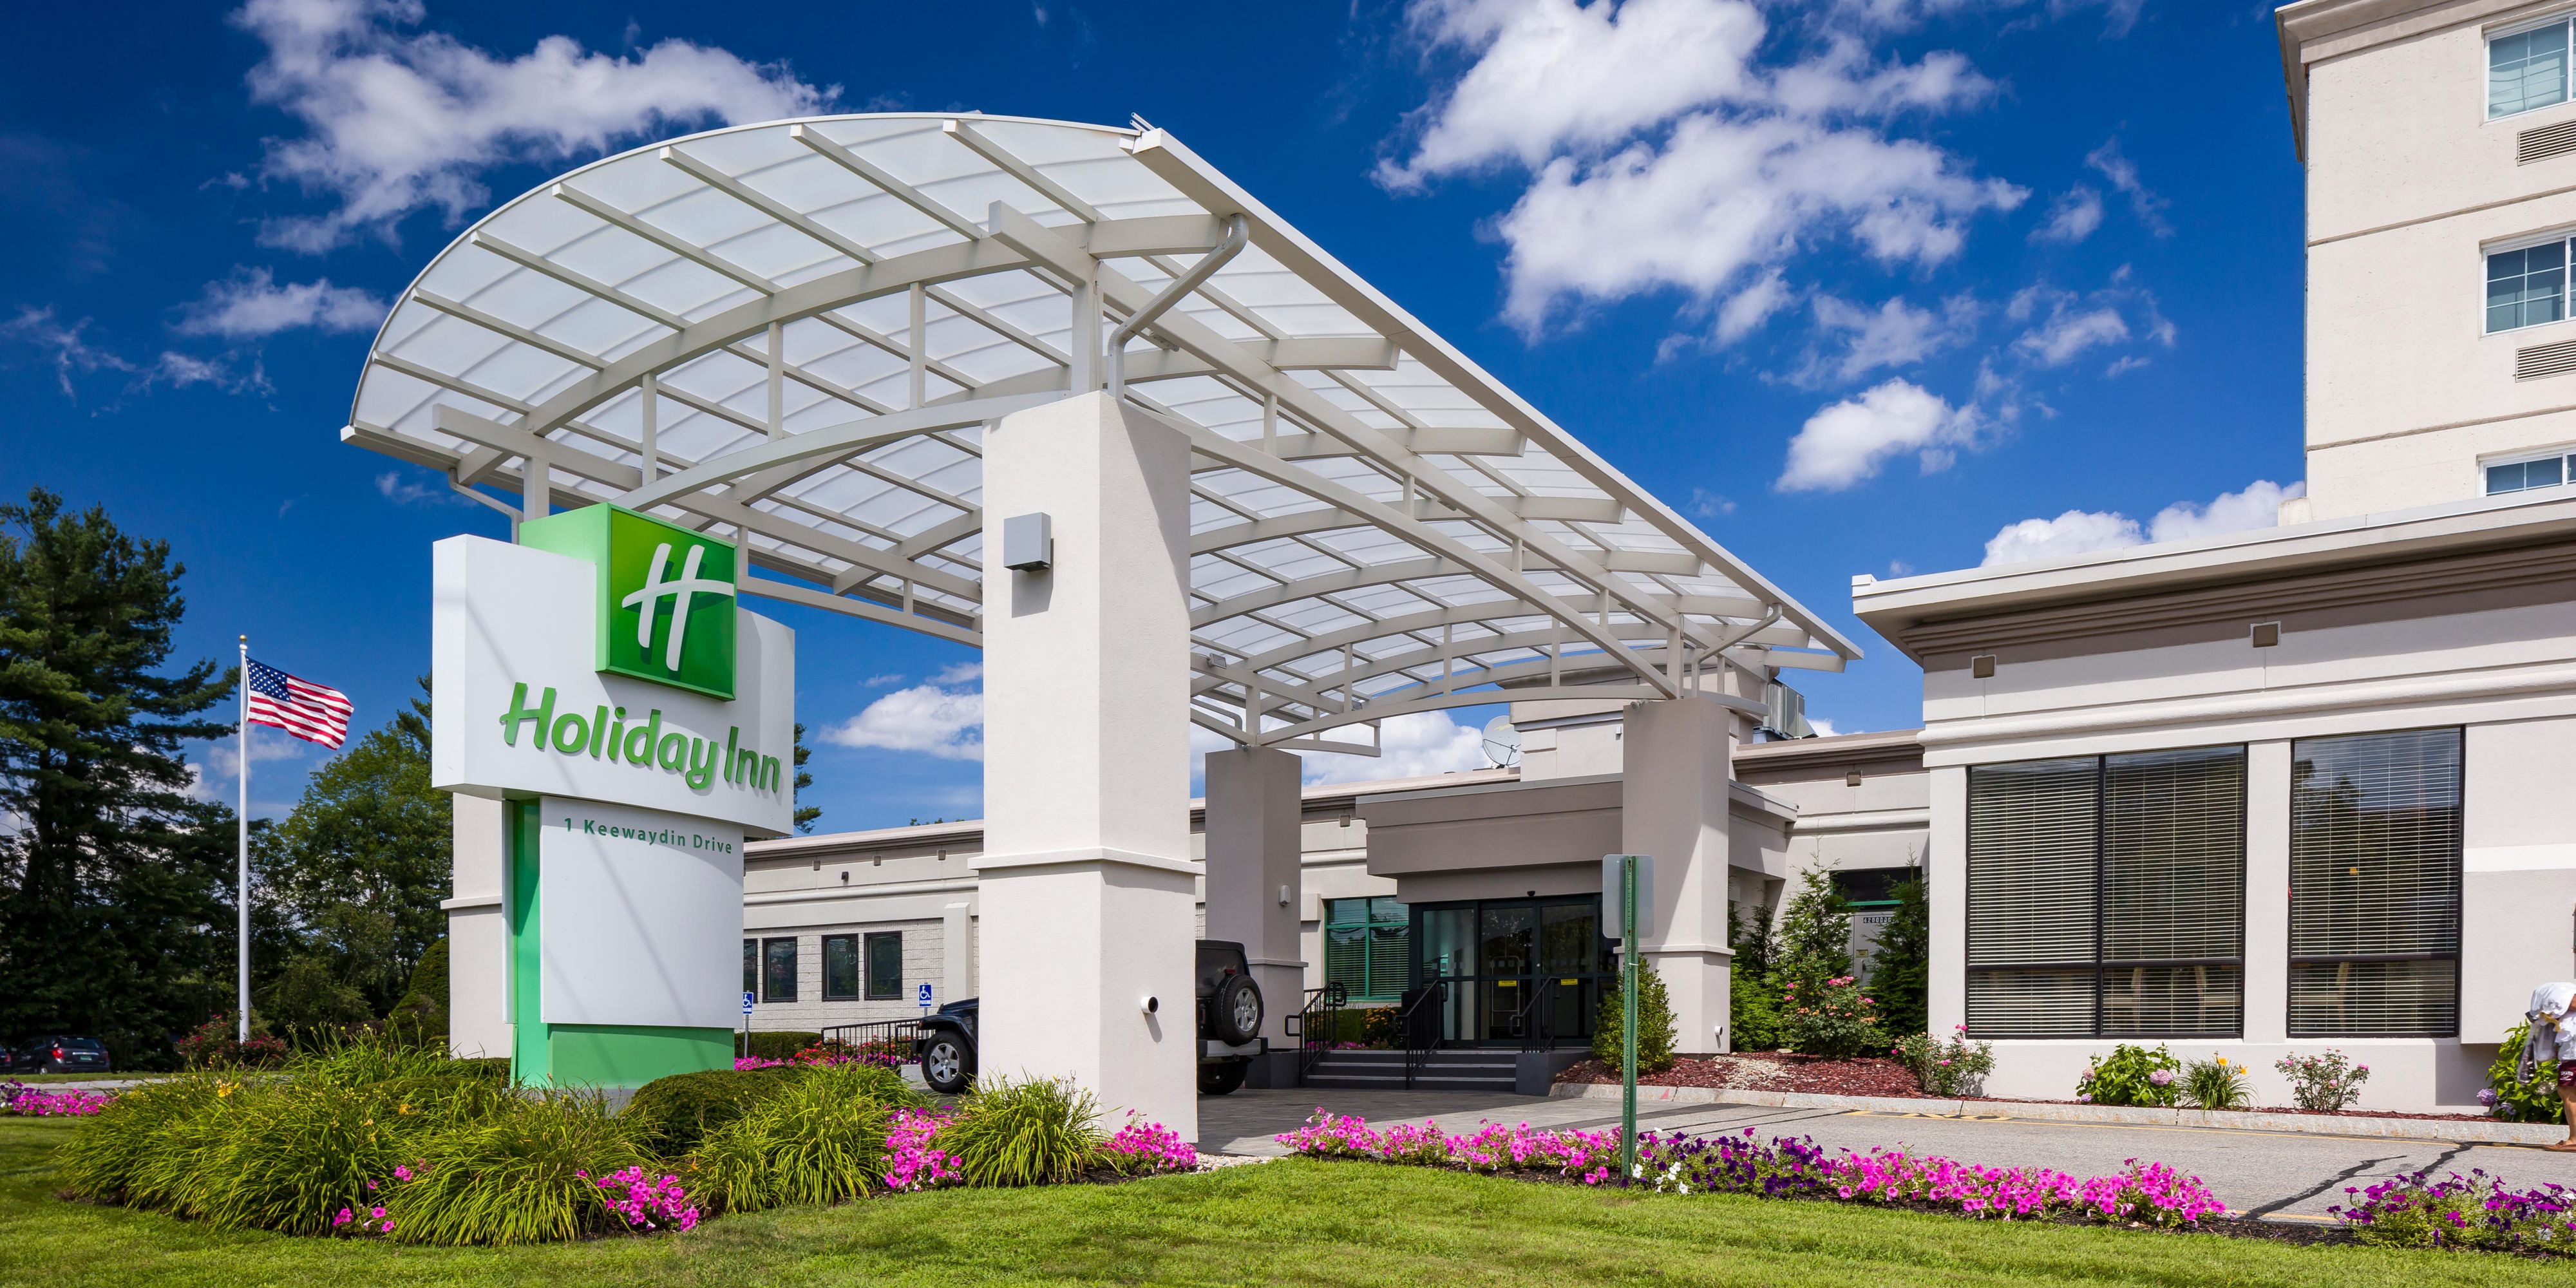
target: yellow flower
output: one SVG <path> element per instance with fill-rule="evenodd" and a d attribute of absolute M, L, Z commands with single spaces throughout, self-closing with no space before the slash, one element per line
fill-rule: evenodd
<path fill-rule="evenodd" d="M 230 1082 L 222 1082 L 218 1084 L 217 1094 L 219 1098 L 228 1097 L 238 1084 Z"/>

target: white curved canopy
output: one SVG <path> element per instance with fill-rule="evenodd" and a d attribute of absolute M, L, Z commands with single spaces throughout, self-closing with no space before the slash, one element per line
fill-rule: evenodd
<path fill-rule="evenodd" d="M 1074 391 L 1111 387 L 1187 432 L 1194 446 L 1191 584 L 1196 721 L 1240 741 L 1274 745 L 1407 711 L 1549 696 L 1667 698 L 1708 658 L 1838 671 L 1857 647 L 1633 483 L 1163 132 L 978 115 L 841 116 L 732 128 L 670 141 L 586 165 L 497 209 L 440 253 L 394 307 L 371 350 L 343 439 L 447 472 L 458 489 L 511 514 L 606 500 L 740 539 L 754 569 L 743 590 L 978 644 L 982 597 L 979 441 L 984 424 Z"/>

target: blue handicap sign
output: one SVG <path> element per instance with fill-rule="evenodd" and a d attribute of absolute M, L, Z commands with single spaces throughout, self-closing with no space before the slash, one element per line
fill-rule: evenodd
<path fill-rule="evenodd" d="M 753 1014 L 755 1003 L 755 993 L 747 990 L 742 993 L 742 1010 L 745 1015 Z"/>
<path fill-rule="evenodd" d="M 926 1009 L 931 1007 L 933 1002 L 933 986 L 927 982 L 918 984 L 918 1003 L 921 1007 Z"/>

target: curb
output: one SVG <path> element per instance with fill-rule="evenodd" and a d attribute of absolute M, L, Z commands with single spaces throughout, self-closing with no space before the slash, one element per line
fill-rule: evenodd
<path fill-rule="evenodd" d="M 2544 1145 L 2566 1139 L 2565 1129 L 2557 1125 L 2459 1119 L 2410 1119 L 2288 1113 L 1901 1097 L 1853 1096 L 1814 1093 L 1640 1085 L 1639 1104 L 1717 1104 L 1781 1108 L 1808 1108 L 1960 1119 L 1992 1119 L 2224 1129 L 2442 1142 L 2460 1144 Z M 1622 1093 L 1616 1084 L 1559 1084 L 1551 1088 L 1550 1098 L 1618 1100 Z"/>

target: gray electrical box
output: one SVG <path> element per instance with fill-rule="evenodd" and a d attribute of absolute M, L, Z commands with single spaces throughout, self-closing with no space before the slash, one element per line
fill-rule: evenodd
<path fill-rule="evenodd" d="M 1052 559 L 1051 521 L 1048 514 L 1041 512 L 1007 518 L 1004 523 L 1003 566 L 1018 571 L 1037 571 L 1049 569 Z"/>

